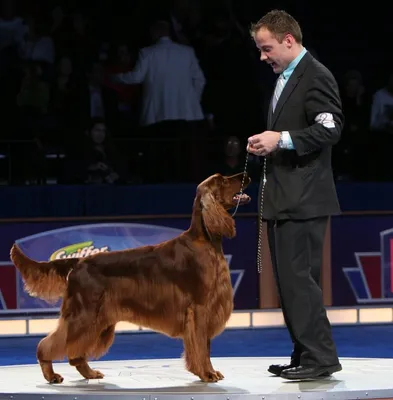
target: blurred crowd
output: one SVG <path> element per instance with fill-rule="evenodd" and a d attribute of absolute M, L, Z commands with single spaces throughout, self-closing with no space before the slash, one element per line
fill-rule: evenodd
<path fill-rule="evenodd" d="M 28 1 L 2 0 L 0 22 L 0 104 L 2 111 L 2 128 L 0 132 L 0 180 L 7 184 L 103 184 L 178 182 L 197 182 L 213 172 L 231 173 L 244 170 L 245 142 L 247 137 L 264 129 L 264 110 L 274 79 L 273 74 L 262 66 L 248 31 L 250 19 L 238 18 L 236 12 L 224 2 L 214 9 L 209 2 L 188 0 L 163 1 L 160 7 L 149 8 L 146 1 L 117 1 L 115 11 L 107 0 L 83 3 L 42 1 L 38 4 Z M 340 85 L 346 122 L 341 141 L 334 150 L 333 158 L 336 178 L 343 180 L 390 180 L 390 173 L 383 165 L 393 133 L 393 76 L 386 76 L 384 87 L 376 91 L 367 87 L 361 72 L 354 69 L 347 71 L 337 78 Z M 255 176 L 259 174 L 258 160 L 251 158 L 249 167 Z M 367 153 L 378 145 L 379 158 L 370 162 Z M 376 143 L 370 140 L 370 132 L 376 132 L 382 139 Z M 305 43 L 306 47 L 318 58 L 318 50 Z M 255 21 L 260 15 L 249 16 Z"/>

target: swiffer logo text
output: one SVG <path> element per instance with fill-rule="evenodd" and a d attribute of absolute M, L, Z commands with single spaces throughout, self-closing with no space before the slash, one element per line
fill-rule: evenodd
<path fill-rule="evenodd" d="M 87 242 L 84 242 L 75 244 L 68 246 L 62 248 L 53 253 L 50 257 L 50 261 L 55 260 L 69 258 L 82 258 L 99 253 L 106 252 L 110 251 L 109 246 L 99 247 L 95 247 L 92 240 Z"/>

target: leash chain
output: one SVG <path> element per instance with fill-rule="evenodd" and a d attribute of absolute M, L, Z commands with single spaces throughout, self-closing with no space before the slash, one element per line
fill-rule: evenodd
<path fill-rule="evenodd" d="M 258 240 L 257 251 L 257 268 L 259 275 L 262 271 L 262 252 L 263 230 L 263 214 L 264 194 L 265 186 L 267 181 L 266 174 L 266 158 L 265 156 L 263 167 L 263 176 L 261 192 L 260 197 L 260 209 L 258 210 L 259 218 Z M 236 207 L 232 215 L 234 217 L 238 209 L 241 199 L 241 195 L 243 194 L 245 177 L 247 170 L 249 154 L 247 151 L 246 157 L 245 164 L 239 197 Z"/>
<path fill-rule="evenodd" d="M 257 266 L 259 275 L 262 271 L 262 253 L 263 231 L 263 214 L 264 196 L 264 192 L 267 180 L 266 175 L 266 157 L 264 158 L 263 171 L 263 177 L 260 198 L 260 209 L 258 210 L 259 218 L 258 236 L 257 253 Z"/>
<path fill-rule="evenodd" d="M 248 151 L 246 154 L 245 165 L 243 173 L 243 175 L 240 192 L 239 195 L 239 199 L 238 199 L 236 207 L 232 215 L 232 217 L 234 217 L 238 209 L 241 199 L 242 193 L 243 195 L 245 177 L 247 170 L 249 154 Z"/>

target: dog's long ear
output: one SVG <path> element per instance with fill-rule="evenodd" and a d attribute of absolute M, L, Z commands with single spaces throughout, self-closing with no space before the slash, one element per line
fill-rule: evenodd
<path fill-rule="evenodd" d="M 212 237 L 219 237 L 224 236 L 228 238 L 233 238 L 236 233 L 234 220 L 215 198 L 213 194 L 209 191 L 206 191 L 201 197 L 202 212 L 202 216 L 203 222 L 208 233 Z"/>

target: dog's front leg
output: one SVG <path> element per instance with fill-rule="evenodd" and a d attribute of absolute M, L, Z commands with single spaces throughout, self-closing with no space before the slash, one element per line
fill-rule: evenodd
<path fill-rule="evenodd" d="M 215 371 L 211 363 L 210 356 L 210 340 L 207 335 L 207 328 L 206 324 L 207 320 L 204 310 L 198 306 L 192 306 L 187 309 L 185 328 L 183 337 L 184 345 L 184 355 L 187 369 L 192 373 L 200 377 L 201 380 L 205 382 L 216 382 L 223 378 L 223 376 L 219 371 Z"/>
<path fill-rule="evenodd" d="M 219 371 L 218 370 L 214 370 L 212 365 L 211 362 L 210 356 L 211 354 L 211 340 L 210 337 L 207 341 L 208 345 L 208 355 L 211 368 L 213 369 L 219 378 L 219 380 L 220 380 L 224 379 L 224 375 Z"/>

